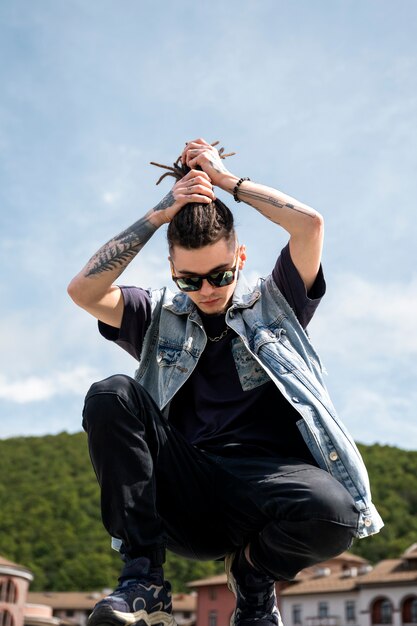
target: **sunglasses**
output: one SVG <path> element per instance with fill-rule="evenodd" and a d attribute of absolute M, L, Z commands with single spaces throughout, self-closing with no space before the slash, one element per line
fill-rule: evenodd
<path fill-rule="evenodd" d="M 210 285 L 218 288 L 229 285 L 234 281 L 237 265 L 238 249 L 234 259 L 234 265 L 230 269 L 214 272 L 204 275 L 194 275 L 178 277 L 174 275 L 174 267 L 171 260 L 171 272 L 173 281 L 174 281 L 179 289 L 184 292 L 194 292 L 200 290 L 204 279 L 208 281 Z"/>

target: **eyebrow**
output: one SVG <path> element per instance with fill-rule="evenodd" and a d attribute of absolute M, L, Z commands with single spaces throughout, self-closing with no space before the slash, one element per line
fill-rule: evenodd
<path fill-rule="evenodd" d="M 229 263 L 226 263 L 219 265 L 206 272 L 207 275 L 210 274 L 214 273 L 223 269 L 230 269 L 230 267 Z M 195 272 L 196 271 L 186 270 L 188 269 L 181 270 L 176 268 L 176 271 L 182 274 L 191 275 L 191 276 L 196 275 L 200 275 Z"/>

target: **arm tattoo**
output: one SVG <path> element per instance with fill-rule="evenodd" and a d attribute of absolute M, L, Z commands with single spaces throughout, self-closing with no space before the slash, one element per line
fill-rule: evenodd
<path fill-rule="evenodd" d="M 148 214 L 141 218 L 134 224 L 109 241 L 90 259 L 85 276 L 89 277 L 100 274 L 106 271 L 111 271 L 120 268 L 120 274 L 152 236 L 158 228 L 148 220 Z M 154 207 L 153 211 L 159 211 L 165 209 L 173 204 L 174 197 L 171 191 Z"/>
<path fill-rule="evenodd" d="M 249 191 L 244 189 L 239 190 L 240 195 L 245 202 L 251 206 L 255 208 L 263 215 L 269 219 L 272 219 L 267 215 L 255 204 L 253 204 L 245 198 L 247 197 L 255 201 L 265 202 L 267 204 L 280 208 L 284 207 L 293 210 L 297 212 L 302 213 L 307 216 L 313 218 L 314 216 L 307 210 L 299 206 L 297 206 L 289 202 L 284 202 L 266 193 L 262 193 L 253 191 Z"/>
<path fill-rule="evenodd" d="M 217 162 L 210 160 L 210 164 L 215 171 L 219 173 L 224 173 L 227 171 L 225 167 L 221 164 L 218 164 Z"/>
<path fill-rule="evenodd" d="M 171 206 L 175 201 L 174 195 L 173 195 L 172 191 L 169 191 L 167 195 L 155 206 L 153 210 L 155 211 L 159 211 L 167 208 Z"/>

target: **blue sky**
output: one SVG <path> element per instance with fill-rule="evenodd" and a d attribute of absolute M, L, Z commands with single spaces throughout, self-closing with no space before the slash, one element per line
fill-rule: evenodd
<path fill-rule="evenodd" d="M 73 305 L 65 291 L 69 281 L 101 244 L 140 217 L 169 190 L 170 179 L 155 187 L 159 173 L 148 161 L 174 162 L 186 140 L 201 136 L 238 153 L 227 162 L 233 173 L 279 188 L 320 211 L 325 217 L 326 235 L 323 262 L 329 291 L 309 329 L 329 372 L 327 382 L 338 411 L 357 441 L 386 443 L 417 450 L 417 340 L 416 199 L 417 191 L 417 5 L 414 1 L 358 0 L 231 0 L 206 3 L 97 0 L 3 0 L 0 6 L 0 229 L 1 280 L 0 371 L 0 437 L 79 430 L 84 392 L 93 381 L 119 371 L 134 373 L 135 361 L 99 337 L 94 320 Z M 249 207 L 219 195 L 233 208 L 242 242 L 248 244 L 248 276 L 267 275 L 288 235 Z M 158 287 L 169 281 L 165 232 L 159 231 L 123 276 L 124 283 Z"/>

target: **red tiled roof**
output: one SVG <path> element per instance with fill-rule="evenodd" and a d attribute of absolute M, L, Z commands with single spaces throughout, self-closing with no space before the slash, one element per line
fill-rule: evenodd
<path fill-rule="evenodd" d="M 413 543 L 402 555 L 402 558 L 409 559 L 417 559 L 417 543 Z"/>
<path fill-rule="evenodd" d="M 30 604 L 39 604 L 46 605 L 55 610 L 65 610 L 69 609 L 78 610 L 91 610 L 98 601 L 105 597 L 109 593 L 97 592 L 28 592 L 27 602 Z M 191 594 L 173 594 L 173 606 L 174 610 L 196 611 L 196 596 Z"/>
<path fill-rule="evenodd" d="M 374 568 L 374 569 L 361 579 L 360 584 L 364 586 L 369 585 L 388 583 L 392 584 L 416 581 L 417 585 L 417 568 L 410 568 L 408 565 L 406 560 L 402 558 L 403 559 L 389 559 L 379 562 Z"/>
<path fill-rule="evenodd" d="M 0 566 L 4 565 L 13 567 L 20 568 L 21 566 L 13 562 L 8 560 L 1 556 L 0 557 Z"/>
<path fill-rule="evenodd" d="M 294 581 L 291 585 L 281 592 L 283 596 L 308 594 L 319 593 L 333 593 L 351 591 L 355 588 L 388 584 L 392 585 L 410 583 L 417 583 L 417 568 L 408 566 L 406 559 L 389 559 L 379 562 L 371 571 L 351 576 L 348 576 L 347 573 L 339 572 L 332 573 L 328 576 L 314 577 Z"/>
<path fill-rule="evenodd" d="M 92 609 L 96 603 L 107 595 L 107 593 L 97 592 L 28 592 L 27 602 L 31 604 L 41 604 L 49 606 L 56 610 L 76 609 L 85 610 Z"/>
<path fill-rule="evenodd" d="M 21 565 L 15 563 L 1 556 L 0 557 L 0 573 L 14 574 L 33 581 L 33 576 L 29 569 Z"/>
<path fill-rule="evenodd" d="M 306 578 L 299 581 L 296 580 L 281 592 L 282 597 L 283 596 L 325 593 L 334 593 L 351 591 L 356 588 L 359 579 L 364 576 L 347 576 L 339 572 L 327 576 Z"/>
<path fill-rule="evenodd" d="M 227 581 L 227 577 L 226 574 L 221 574 L 217 575 L 201 579 L 187 583 L 187 587 L 199 587 L 203 586 L 222 585 L 226 585 Z"/>
<path fill-rule="evenodd" d="M 316 576 L 317 568 L 324 568 L 329 567 L 331 570 L 336 569 L 339 573 L 342 569 L 342 566 L 355 567 L 368 564 L 367 560 L 361 557 L 346 551 L 338 556 L 328 560 L 313 567 L 307 568 L 301 571 L 297 576 L 296 580 L 299 580 Z M 226 585 L 227 579 L 225 574 L 219 574 L 187 583 L 189 587 L 197 587 L 219 585 Z"/>

